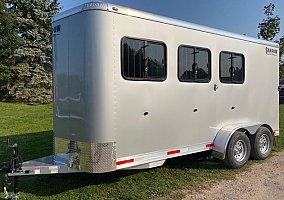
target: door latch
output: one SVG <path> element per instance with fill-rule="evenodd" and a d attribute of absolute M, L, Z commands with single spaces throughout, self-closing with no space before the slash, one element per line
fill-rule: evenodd
<path fill-rule="evenodd" d="M 214 91 L 217 91 L 218 89 L 218 85 L 216 84 L 214 84 Z"/>

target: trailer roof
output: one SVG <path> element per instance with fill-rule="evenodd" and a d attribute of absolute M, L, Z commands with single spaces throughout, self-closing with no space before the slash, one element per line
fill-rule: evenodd
<path fill-rule="evenodd" d="M 273 42 L 262 40 L 256 38 L 250 37 L 243 35 L 229 32 L 200 25 L 184 21 L 171 18 L 158 15 L 132 9 L 125 7 L 103 2 L 93 1 L 86 3 L 69 10 L 56 14 L 53 18 L 53 22 L 57 21 L 61 19 L 75 14 L 81 12 L 88 10 L 102 10 L 121 14 L 134 17 L 152 21 L 170 25 L 199 31 L 213 34 L 236 39 L 261 44 L 278 48 L 279 46 L 278 44 Z"/>

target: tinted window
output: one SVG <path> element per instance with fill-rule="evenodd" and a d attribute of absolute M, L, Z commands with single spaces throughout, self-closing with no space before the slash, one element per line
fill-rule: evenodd
<path fill-rule="evenodd" d="M 132 80 L 166 80 L 166 48 L 164 44 L 160 42 L 155 42 L 146 40 L 142 40 L 127 38 L 122 38 L 122 74 L 125 79 Z"/>
<path fill-rule="evenodd" d="M 207 49 L 195 47 L 185 46 L 181 46 L 180 48 L 179 46 L 178 57 L 179 55 L 178 64 L 178 76 L 180 81 L 187 82 L 209 82 L 211 78 L 211 54 L 209 50 Z"/>
<path fill-rule="evenodd" d="M 244 73 L 244 65 L 245 61 L 244 60 L 244 56 L 241 54 L 234 53 L 228 52 L 221 52 L 220 55 L 220 81 L 223 83 L 243 83 L 244 81 L 245 74 Z"/>

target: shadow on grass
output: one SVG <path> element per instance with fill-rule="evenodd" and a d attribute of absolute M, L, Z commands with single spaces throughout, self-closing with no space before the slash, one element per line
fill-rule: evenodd
<path fill-rule="evenodd" d="M 52 131 L 46 131 L 42 132 L 32 133 L 27 134 L 8 136 L 0 137 L 0 162 L 7 161 L 9 161 L 11 156 L 11 149 L 7 147 L 7 143 L 6 142 L 9 137 L 10 141 L 10 145 L 17 143 L 19 146 L 19 152 L 23 160 L 25 161 L 45 156 L 50 155 L 53 153 L 53 136 Z"/>
<path fill-rule="evenodd" d="M 155 169 L 148 169 L 146 170 L 134 170 L 118 171 L 101 174 L 95 174 L 81 173 L 67 174 L 45 175 L 20 177 L 20 192 L 29 193 L 38 196 L 51 196 L 71 190 L 79 189 L 86 186 L 92 186 L 119 182 L 121 179 L 135 175 L 146 173 L 155 173 Z M 25 161 L 53 154 L 53 136 L 51 131 L 46 132 L 34 133 L 9 137 L 11 142 L 19 144 L 20 151 L 20 155 L 22 155 L 24 161 Z M 190 169 L 205 170 L 226 169 L 222 162 L 215 160 L 208 160 L 204 158 L 208 154 L 194 154 L 192 155 L 184 156 L 167 160 L 163 167 L 159 168 L 162 170 L 182 170 Z M 7 160 L 9 153 L 7 148 L 4 143 L 0 143 L 0 157 L 1 161 Z M 0 137 L 0 141 L 5 141 L 8 137 Z M 1 152 L 2 149 L 6 149 L 5 150 Z"/>
<path fill-rule="evenodd" d="M 168 159 L 164 165 L 164 167 L 178 169 L 187 169 L 185 168 L 198 169 L 210 170 L 221 169 L 227 169 L 227 168 L 223 163 L 222 161 L 214 158 L 212 160 L 211 156 L 211 152 L 200 152 L 202 153 L 198 153 L 184 156 L 178 157 L 172 159 Z"/>

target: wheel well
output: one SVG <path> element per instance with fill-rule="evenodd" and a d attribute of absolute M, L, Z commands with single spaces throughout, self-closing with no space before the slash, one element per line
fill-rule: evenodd
<path fill-rule="evenodd" d="M 263 124 L 262 127 L 265 127 L 269 129 L 271 133 L 272 134 L 273 134 L 273 130 L 272 130 L 271 126 L 270 126 L 267 124 Z"/>
<path fill-rule="evenodd" d="M 255 134 L 256 133 L 251 133 L 250 131 L 245 128 L 242 128 L 235 130 L 238 131 L 245 133 L 247 136 Z M 265 127 L 269 129 L 272 134 L 273 132 L 273 131 L 271 127 L 271 126 L 268 125 L 268 124 L 264 124 L 259 127 Z"/>
<path fill-rule="evenodd" d="M 251 133 L 247 130 L 248 129 L 242 128 L 238 129 L 237 131 L 245 133 L 250 140 L 251 137 L 249 136 L 253 134 Z"/>
<path fill-rule="evenodd" d="M 250 137 L 256 133 L 251 133 L 251 132 L 244 128 L 239 128 L 241 129 L 236 130 L 242 132 L 246 134 L 251 141 L 251 139 L 253 137 Z M 269 129 L 272 135 L 273 132 L 272 128 L 270 128 L 272 127 L 267 124 L 264 124 L 259 127 L 265 127 Z"/>
<path fill-rule="evenodd" d="M 234 134 L 236 131 L 241 132 L 247 135 L 251 142 L 254 135 L 260 127 L 264 127 L 268 128 L 273 134 L 272 129 L 269 125 L 255 122 L 251 122 L 253 123 L 245 123 L 229 125 L 225 126 L 219 130 L 214 140 L 213 152 L 212 153 L 213 156 L 222 160 L 225 159 L 226 152 L 227 146 L 231 138 Z"/>

